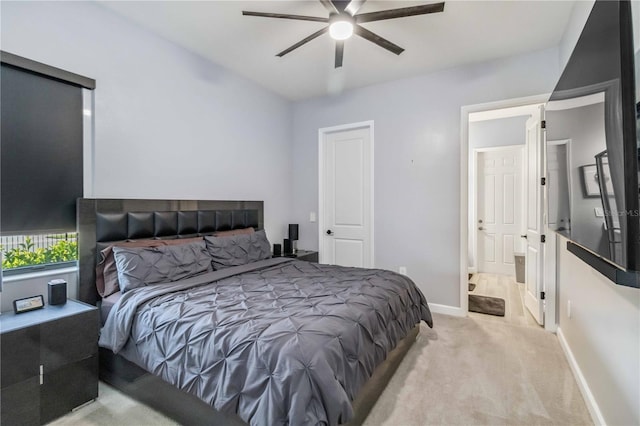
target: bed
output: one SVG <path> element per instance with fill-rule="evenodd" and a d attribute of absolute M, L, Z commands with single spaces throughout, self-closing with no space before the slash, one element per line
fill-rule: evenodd
<path fill-rule="evenodd" d="M 425 298 L 408 278 L 390 271 L 322 265 L 286 258 L 271 258 L 265 252 L 262 202 L 80 199 L 78 205 L 81 300 L 101 305 L 104 322 L 100 338 L 100 375 L 103 380 L 185 424 L 322 425 L 361 424 L 416 336 L 420 321 L 433 325 Z M 96 290 L 96 263 L 102 250 L 124 240 L 169 240 L 158 249 L 114 247 L 123 294 L 101 302 Z M 166 259 L 200 265 L 196 273 L 185 272 L 169 277 L 165 271 L 181 271 L 180 267 L 166 267 Z M 236 262 L 228 247 L 243 253 L 258 253 L 257 257 Z M 234 230 L 255 229 L 251 236 L 211 236 Z M 206 267 L 210 255 L 216 268 Z M 253 248 L 241 247 L 248 240 Z"/>

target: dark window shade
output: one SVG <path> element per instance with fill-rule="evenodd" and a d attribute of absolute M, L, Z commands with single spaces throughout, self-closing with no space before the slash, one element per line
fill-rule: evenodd
<path fill-rule="evenodd" d="M 1 117 L 0 154 L 1 158 L 0 195 L 0 228 L 2 235 L 53 232 L 75 231 L 75 200 L 83 195 L 83 155 L 82 151 L 83 131 L 82 100 L 81 88 L 7 65 L 3 63 L 0 70 Z"/>

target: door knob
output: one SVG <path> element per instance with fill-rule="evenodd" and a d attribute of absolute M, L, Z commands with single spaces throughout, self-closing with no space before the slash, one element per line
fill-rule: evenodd
<path fill-rule="evenodd" d="M 331 230 L 327 230 L 326 233 L 328 235 L 333 235 L 333 231 Z"/>
<path fill-rule="evenodd" d="M 526 235 L 521 235 L 520 234 L 521 238 L 527 239 L 527 235 L 525 234 Z"/>
<path fill-rule="evenodd" d="M 484 230 L 484 228 L 480 226 L 479 228 L 478 226 L 478 230 L 482 230 L 480 231 Z"/>

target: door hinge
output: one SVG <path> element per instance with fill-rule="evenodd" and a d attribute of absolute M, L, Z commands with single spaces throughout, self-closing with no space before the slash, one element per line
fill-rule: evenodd
<path fill-rule="evenodd" d="M 541 235 L 541 243 L 545 243 L 546 241 L 546 235 Z"/>
<path fill-rule="evenodd" d="M 546 129 L 546 120 L 542 120 L 541 123 L 541 127 L 542 129 Z"/>
<path fill-rule="evenodd" d="M 540 294 L 540 300 L 545 300 L 545 293 L 543 290 Z"/>
<path fill-rule="evenodd" d="M 541 179 L 541 185 L 544 186 L 546 185 L 546 179 L 547 178 L 543 177 Z"/>

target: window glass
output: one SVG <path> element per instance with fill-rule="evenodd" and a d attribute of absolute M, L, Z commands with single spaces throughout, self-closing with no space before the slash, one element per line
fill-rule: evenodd
<path fill-rule="evenodd" d="M 77 241 L 77 233 L 71 233 L 4 236 L 0 237 L 0 249 L 2 253 L 2 269 L 4 274 L 18 273 L 41 268 L 59 267 L 64 263 L 75 264 L 78 258 Z"/>

